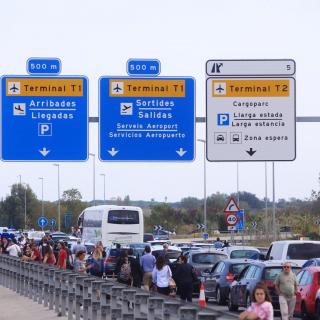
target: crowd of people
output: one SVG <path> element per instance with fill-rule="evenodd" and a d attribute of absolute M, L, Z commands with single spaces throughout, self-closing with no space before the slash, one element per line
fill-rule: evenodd
<path fill-rule="evenodd" d="M 157 257 L 151 254 L 150 246 L 145 246 L 143 255 L 139 257 L 134 256 L 133 249 L 123 250 L 118 243 L 116 249 L 116 266 L 112 276 L 120 283 L 136 287 L 141 287 L 148 291 L 156 291 L 165 295 L 180 296 L 181 300 L 191 302 L 192 298 L 194 283 L 199 281 L 193 267 L 187 261 L 187 256 L 180 255 L 172 270 L 168 253 L 168 245 L 164 244 L 163 249 Z M 91 256 L 86 259 L 86 248 L 79 239 L 71 249 L 61 240 L 55 246 L 50 236 L 45 236 L 39 243 L 22 237 L 18 241 L 14 238 L 6 237 L 0 237 L 0 254 L 7 254 L 11 256 L 18 257 L 25 261 L 33 261 L 56 266 L 61 269 L 70 269 L 80 273 L 87 273 L 97 277 L 105 277 L 106 267 L 106 252 L 101 242 L 96 243 Z M 285 263 L 282 271 L 275 280 L 275 288 L 279 296 L 279 301 L 282 319 L 287 320 L 293 319 L 297 288 L 297 281 L 289 263 Z M 240 320 L 273 320 L 273 309 L 267 287 L 259 283 L 254 289 L 251 299 L 252 303 L 248 309 L 240 314 Z"/>
<path fill-rule="evenodd" d="M 117 257 L 115 270 L 111 276 L 121 283 L 131 286 L 144 288 L 146 290 L 153 290 L 166 295 L 174 295 L 179 294 L 182 300 L 192 301 L 193 282 L 198 279 L 192 267 L 187 263 L 187 259 L 183 256 L 179 257 L 176 269 L 173 272 L 170 267 L 170 262 L 168 254 L 168 245 L 164 243 L 163 250 L 156 259 L 151 253 L 150 245 L 145 247 L 143 255 L 137 258 L 134 254 L 133 249 L 123 250 L 117 243 Z M 68 248 L 67 243 L 59 241 L 56 245 L 50 236 L 46 236 L 39 242 L 22 237 L 18 239 L 7 237 L 1 237 L 0 242 L 0 253 L 12 256 L 19 257 L 24 261 L 32 261 L 46 264 L 56 266 L 61 269 L 70 269 L 80 273 L 87 273 L 97 277 L 106 277 L 106 252 L 101 242 L 96 244 L 91 255 L 86 259 L 87 254 L 86 247 L 82 244 L 80 238 L 72 248 Z"/>

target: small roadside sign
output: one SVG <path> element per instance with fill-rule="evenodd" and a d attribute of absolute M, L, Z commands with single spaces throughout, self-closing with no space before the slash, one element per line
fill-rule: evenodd
<path fill-rule="evenodd" d="M 228 213 L 226 217 L 226 222 L 228 226 L 236 226 L 238 222 L 238 219 L 236 214 L 234 213 Z"/>
<path fill-rule="evenodd" d="M 242 208 L 240 211 L 236 212 L 236 217 L 237 215 L 238 222 L 236 226 L 236 229 L 239 231 L 243 231 L 244 229 L 244 211 Z"/>
<path fill-rule="evenodd" d="M 240 211 L 240 210 L 237 204 L 235 199 L 232 197 L 231 196 L 224 210 L 224 213 L 234 213 Z"/>
<path fill-rule="evenodd" d="M 203 238 L 204 240 L 208 240 L 209 236 L 209 234 L 207 233 L 203 233 Z"/>
<path fill-rule="evenodd" d="M 42 216 L 38 218 L 38 226 L 42 228 L 42 229 L 48 225 L 48 219 L 46 217 Z"/>

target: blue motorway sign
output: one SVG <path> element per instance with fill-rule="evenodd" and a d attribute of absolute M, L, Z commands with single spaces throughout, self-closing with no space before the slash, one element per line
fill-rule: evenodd
<path fill-rule="evenodd" d="M 235 212 L 238 221 L 235 227 L 236 227 L 236 230 L 241 231 L 245 230 L 244 229 L 244 210 L 242 209 L 239 211 Z"/>
<path fill-rule="evenodd" d="M 155 76 L 160 74 L 160 61 L 156 59 L 129 59 L 127 62 L 127 72 L 129 75 L 138 76 L 147 75 L 152 76 L 150 75 Z"/>
<path fill-rule="evenodd" d="M 46 217 L 42 216 L 38 218 L 38 223 L 39 227 L 43 228 L 47 226 L 48 224 L 48 219 Z"/>
<path fill-rule="evenodd" d="M 167 77 L 155 78 L 108 77 L 101 77 L 99 85 L 99 115 L 100 119 L 99 134 L 100 160 L 105 161 L 192 161 L 194 157 L 195 115 L 195 81 L 192 77 L 182 78 L 171 78 Z"/>
<path fill-rule="evenodd" d="M 60 59 L 56 58 L 29 58 L 27 62 L 27 72 L 30 74 L 43 74 L 41 75 L 50 74 L 59 74 L 61 71 L 61 63 Z"/>
<path fill-rule="evenodd" d="M 84 77 L 68 77 L 4 76 L 1 80 L 1 122 L 2 160 L 7 161 L 75 161 L 86 160 L 88 156 L 88 80 Z"/>

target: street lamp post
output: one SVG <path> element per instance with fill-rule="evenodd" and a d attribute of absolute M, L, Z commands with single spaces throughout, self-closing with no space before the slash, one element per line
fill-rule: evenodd
<path fill-rule="evenodd" d="M 26 231 L 27 227 L 27 184 L 23 183 L 21 184 L 23 185 L 25 189 L 24 190 L 24 228 Z"/>
<path fill-rule="evenodd" d="M 93 157 L 93 202 L 94 206 L 96 205 L 95 192 L 95 156 L 97 156 L 93 153 L 89 153 L 89 155 Z"/>
<path fill-rule="evenodd" d="M 99 175 L 102 176 L 103 176 L 104 187 L 103 191 L 104 189 L 103 197 L 105 205 L 106 203 L 106 195 L 105 190 L 106 192 L 105 187 L 106 187 L 105 184 L 105 179 L 106 175 L 103 173 Z"/>
<path fill-rule="evenodd" d="M 61 214 L 60 197 L 60 165 L 58 164 L 52 164 L 57 167 L 58 171 L 58 230 L 60 233 L 61 229 Z"/>
<path fill-rule="evenodd" d="M 204 175 L 203 179 L 204 185 L 203 183 L 204 195 L 204 218 L 203 216 L 204 222 L 204 231 L 206 234 L 207 230 L 207 205 L 206 188 L 206 140 L 201 139 L 197 139 L 197 141 L 202 142 L 204 146 L 204 157 L 203 155 L 204 160 L 204 164 L 203 171 L 204 169 L 203 175 Z"/>
<path fill-rule="evenodd" d="M 44 209 L 43 194 L 43 190 L 44 178 L 43 177 L 39 177 L 40 181 L 41 179 L 42 185 L 42 216 L 44 216 Z"/>

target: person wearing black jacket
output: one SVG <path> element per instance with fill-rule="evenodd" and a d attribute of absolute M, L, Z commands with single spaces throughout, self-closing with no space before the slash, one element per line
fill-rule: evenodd
<path fill-rule="evenodd" d="M 139 261 L 136 258 L 133 254 L 133 250 L 131 247 L 128 251 L 128 258 L 131 266 L 132 282 L 132 286 L 140 288 L 142 279 L 142 272 Z"/>
<path fill-rule="evenodd" d="M 186 256 L 182 256 L 180 257 L 181 263 L 179 263 L 175 271 L 174 276 L 177 285 L 181 300 L 186 301 L 192 302 L 193 285 L 193 281 L 194 281 L 196 277 L 195 272 L 192 266 L 188 263 L 187 262 L 187 258 Z"/>

